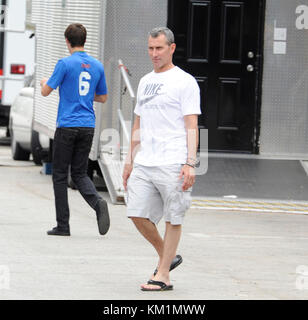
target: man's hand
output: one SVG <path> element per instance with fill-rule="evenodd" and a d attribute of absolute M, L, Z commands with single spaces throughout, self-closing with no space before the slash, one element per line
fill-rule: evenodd
<path fill-rule="evenodd" d="M 194 168 L 187 165 L 183 165 L 183 166 L 181 170 L 179 179 L 180 178 L 181 180 L 184 175 L 184 180 L 182 186 L 182 190 L 185 191 L 192 186 L 195 182 L 195 170 Z"/>
<path fill-rule="evenodd" d="M 132 171 L 133 167 L 133 165 L 131 164 L 125 164 L 123 171 L 122 177 L 123 179 L 123 185 L 126 192 L 127 190 L 127 181 Z"/>
<path fill-rule="evenodd" d="M 42 78 L 40 82 L 40 86 L 43 87 L 44 85 L 48 80 L 48 78 L 44 78 L 46 77 Z"/>

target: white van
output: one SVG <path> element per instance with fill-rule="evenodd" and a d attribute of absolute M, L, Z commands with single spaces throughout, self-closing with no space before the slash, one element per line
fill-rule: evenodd
<path fill-rule="evenodd" d="M 34 72 L 34 63 L 35 47 L 34 32 L 26 29 L 26 24 L 27 0 L 0 0 L 0 18 L 1 22 L 0 29 L 0 126 L 8 126 L 10 108 L 16 96 L 24 86 L 24 83 L 28 76 L 30 77 Z"/>

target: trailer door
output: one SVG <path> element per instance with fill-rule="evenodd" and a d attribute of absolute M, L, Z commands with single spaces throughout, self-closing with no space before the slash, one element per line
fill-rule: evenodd
<path fill-rule="evenodd" d="M 4 24 L 5 10 L 6 0 L 0 0 L 0 77 L 3 76 L 3 65 L 4 47 L 4 31 L 1 29 L 4 29 Z M 1 106 L 2 94 L 2 82 L 0 79 L 0 104 Z"/>
<path fill-rule="evenodd" d="M 225 151 L 257 153 L 257 149 L 259 114 L 258 106 L 259 100 L 259 82 L 261 71 L 262 51 L 261 38 L 263 23 L 263 0 L 243 0 L 239 1 L 233 0 L 226 1 L 220 0 L 185 0 L 181 1 L 169 0 L 168 26 L 174 31 L 177 45 L 177 49 L 174 58 L 174 62 L 188 72 L 195 76 L 200 86 L 202 99 L 202 114 L 199 118 L 199 128 L 208 128 L 209 144 L 209 151 Z"/>

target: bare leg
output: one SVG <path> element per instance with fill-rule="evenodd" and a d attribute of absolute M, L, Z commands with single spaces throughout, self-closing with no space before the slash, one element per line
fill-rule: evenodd
<path fill-rule="evenodd" d="M 169 271 L 170 265 L 176 253 L 177 248 L 180 240 L 181 232 L 181 225 L 172 225 L 168 222 L 166 222 L 166 227 L 164 239 L 163 244 L 163 253 L 160 262 L 161 262 L 159 266 L 158 271 L 153 280 L 165 282 L 168 286 L 170 284 Z M 158 286 L 146 284 L 143 284 L 142 287 L 145 288 L 154 289 L 159 288 Z"/>
<path fill-rule="evenodd" d="M 157 229 L 155 224 L 150 221 L 149 219 L 133 217 L 131 218 L 139 232 L 151 243 L 157 252 L 160 260 L 161 261 L 163 254 L 164 242 L 159 233 Z"/>

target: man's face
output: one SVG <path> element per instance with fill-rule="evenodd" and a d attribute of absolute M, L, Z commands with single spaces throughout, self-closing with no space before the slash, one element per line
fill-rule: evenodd
<path fill-rule="evenodd" d="M 160 34 L 158 37 L 154 38 L 150 36 L 148 40 L 148 52 L 153 64 L 154 70 L 157 72 L 161 72 L 168 68 L 172 63 L 172 57 L 176 47 L 174 43 L 170 45 L 168 45 L 166 37 L 164 34 Z"/>

